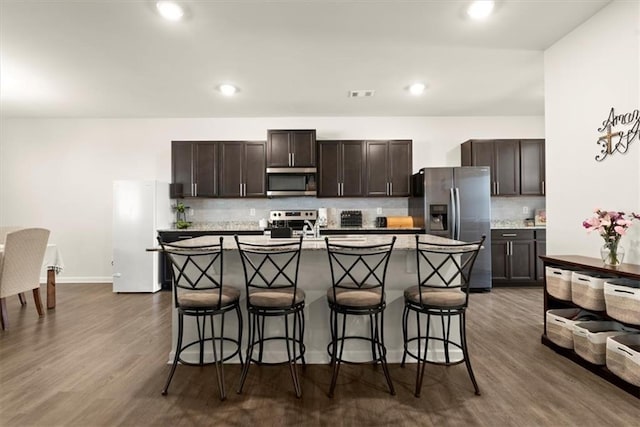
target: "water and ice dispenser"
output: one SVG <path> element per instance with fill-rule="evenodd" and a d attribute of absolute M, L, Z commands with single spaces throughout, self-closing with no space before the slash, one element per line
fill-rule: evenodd
<path fill-rule="evenodd" d="M 448 231 L 448 205 L 444 204 L 430 204 L 429 207 L 429 231 Z"/>

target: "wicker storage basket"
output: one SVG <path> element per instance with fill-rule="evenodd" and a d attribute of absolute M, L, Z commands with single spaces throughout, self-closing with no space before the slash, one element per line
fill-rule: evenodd
<path fill-rule="evenodd" d="M 605 311 L 604 283 L 614 277 L 596 273 L 573 271 L 571 281 L 571 298 L 574 303 L 588 310 L 601 311 Z"/>
<path fill-rule="evenodd" d="M 573 330 L 574 348 L 575 352 L 584 359 L 594 364 L 601 365 L 606 365 L 606 342 L 608 337 L 638 332 L 625 327 L 619 323 L 612 321 L 590 321 L 576 323 Z"/>
<path fill-rule="evenodd" d="M 619 335 L 607 338 L 606 349 L 606 367 L 613 373 L 628 382 L 636 386 L 640 387 L 640 334 L 631 334 L 627 335 Z"/>
<path fill-rule="evenodd" d="M 555 298 L 567 301 L 571 301 L 571 286 L 572 270 L 546 266 L 545 271 L 547 292 Z"/>
<path fill-rule="evenodd" d="M 607 313 L 610 317 L 625 323 L 635 325 L 640 325 L 640 281 L 628 279 L 615 279 L 606 281 L 604 287 L 605 305 Z"/>
<path fill-rule="evenodd" d="M 556 344 L 564 348 L 573 349 L 573 334 L 574 324 L 590 320 L 599 320 L 597 316 L 587 311 L 577 308 L 569 308 L 567 309 L 554 309 L 546 311 L 546 334 L 549 339 Z"/>

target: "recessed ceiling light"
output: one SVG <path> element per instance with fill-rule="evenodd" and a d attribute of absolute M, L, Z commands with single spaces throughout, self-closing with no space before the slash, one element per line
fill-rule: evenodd
<path fill-rule="evenodd" d="M 470 5 L 467 10 L 467 14 L 473 19 L 477 20 L 481 20 L 486 18 L 492 13 L 494 6 L 494 1 L 490 0 L 477 0 Z"/>
<path fill-rule="evenodd" d="M 421 95 L 424 91 L 426 87 L 424 83 L 417 82 L 412 84 L 411 84 L 408 89 L 411 94 L 416 96 Z"/>
<path fill-rule="evenodd" d="M 221 93 L 226 96 L 232 96 L 236 93 L 238 89 L 234 86 L 230 84 L 221 84 L 218 88 Z"/>
<path fill-rule="evenodd" d="M 178 4 L 172 1 L 159 1 L 156 3 L 156 7 L 161 16 L 168 20 L 173 21 L 179 21 L 183 17 L 184 13 L 182 7 Z"/>

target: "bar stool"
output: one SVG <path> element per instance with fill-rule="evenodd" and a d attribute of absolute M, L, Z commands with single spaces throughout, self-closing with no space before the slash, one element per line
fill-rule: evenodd
<path fill-rule="evenodd" d="M 174 302 L 178 316 L 178 337 L 174 360 L 162 394 L 166 395 L 178 363 L 185 365 L 204 365 L 215 364 L 219 391 L 221 401 L 226 398 L 224 379 L 223 362 L 238 355 L 241 365 L 243 363 L 240 344 L 242 340 L 242 316 L 240 308 L 240 290 L 223 284 L 223 237 L 220 237 L 218 242 L 206 243 L 203 239 L 201 244 L 181 242 L 177 243 L 164 243 L 158 239 L 163 251 L 171 263 Z M 237 338 L 226 337 L 224 332 L 226 312 L 236 311 L 238 322 Z M 194 318 L 197 328 L 198 338 L 183 345 L 185 316 Z M 182 353 L 194 346 L 198 346 L 198 362 L 186 361 L 181 357 Z M 212 342 L 212 361 L 205 361 L 205 342 Z M 234 349 L 230 354 L 224 355 L 224 342 L 229 342 L 234 345 Z M 220 335 L 215 334 L 214 316 L 220 316 Z M 207 335 L 207 323 L 209 323 L 209 335 Z"/>
<path fill-rule="evenodd" d="M 454 244 L 429 243 L 420 241 L 420 236 L 416 235 L 416 249 L 418 285 L 406 289 L 404 293 L 403 330 L 404 351 L 401 366 L 404 367 L 407 355 L 417 360 L 415 397 L 420 396 L 426 363 L 450 366 L 464 362 L 477 395 L 481 395 L 471 365 L 468 352 L 466 336 L 466 310 L 468 306 L 471 273 L 477 256 L 486 236 L 482 236 L 480 241 L 470 243 Z M 429 341 L 442 343 L 444 354 L 444 360 L 428 360 Z M 408 337 L 408 323 L 410 312 L 415 312 L 417 333 L 414 337 Z M 451 361 L 450 346 L 462 351 L 462 359 Z M 452 320 L 457 320 L 459 324 L 459 338 L 452 336 Z M 426 315 L 426 322 L 424 334 L 421 330 L 420 314 Z M 409 348 L 410 343 L 414 343 L 418 346 L 415 351 Z M 439 318 L 441 322 L 431 322 L 431 316 Z M 424 342 L 424 352 L 420 349 Z"/>
<path fill-rule="evenodd" d="M 386 306 L 384 287 L 387 269 L 391 253 L 396 239 L 394 235 L 390 243 L 360 246 L 332 243 L 329 238 L 325 238 L 331 272 L 332 286 L 327 292 L 327 298 L 330 311 L 330 321 L 331 341 L 327 349 L 331 357 L 332 375 L 329 397 L 333 397 L 339 370 L 341 363 L 363 363 L 346 360 L 343 354 L 346 341 L 358 340 L 370 343 L 372 356 L 370 363 L 381 363 L 390 393 L 396 395 L 387 365 L 383 331 L 384 319 L 384 310 Z M 368 316 L 370 323 L 370 336 L 346 335 L 346 325 L 348 316 Z M 339 327 L 340 316 L 343 324 Z"/>
<path fill-rule="evenodd" d="M 304 321 L 305 293 L 297 287 L 298 274 L 302 242 L 302 236 L 295 242 L 281 242 L 266 244 L 257 244 L 240 241 L 236 234 L 235 238 L 242 262 L 247 293 L 246 301 L 249 318 L 249 337 L 246 355 L 246 361 L 241 375 L 238 393 L 242 392 L 251 362 L 258 364 L 270 365 L 288 363 L 296 396 L 301 397 L 302 393 L 297 371 L 296 363 L 299 359 L 304 366 L 305 347 L 303 342 L 304 332 Z M 263 358 L 265 344 L 272 341 L 283 341 L 286 347 L 287 361 L 265 362 Z M 284 321 L 284 335 L 265 336 L 265 319 L 282 317 Z M 258 348 L 258 355 L 255 359 L 253 354 L 256 344 Z"/>

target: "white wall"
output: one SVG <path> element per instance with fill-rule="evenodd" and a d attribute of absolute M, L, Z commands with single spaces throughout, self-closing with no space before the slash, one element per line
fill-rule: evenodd
<path fill-rule="evenodd" d="M 540 117 L 487 117 L 461 118 L 443 117 L 365 118 L 319 118 L 160 119 L 6 119 L 0 123 L 0 225 L 44 226 L 52 230 L 51 241 L 59 245 L 65 260 L 65 270 L 59 277 L 59 282 L 84 282 L 111 281 L 112 207 L 112 182 L 117 179 L 170 180 L 170 141 L 195 139 L 265 140 L 268 128 L 315 128 L 319 139 L 409 138 L 414 141 L 413 170 L 427 166 L 454 166 L 460 164 L 460 143 L 469 138 L 544 138 L 544 119 Z"/>
<path fill-rule="evenodd" d="M 596 142 L 600 134 L 597 130 L 608 115 L 610 108 L 614 106 L 617 114 L 631 112 L 640 107 L 640 1 L 615 1 L 553 46 L 545 52 L 545 112 L 547 177 L 547 197 L 546 206 L 548 219 L 547 250 L 548 254 L 574 254 L 597 257 L 604 240 L 597 235 L 587 235 L 581 224 L 597 206 L 602 209 L 640 212 L 640 134 L 631 145 L 626 154 L 615 153 L 601 162 L 594 161 L 597 150 Z M 640 221 L 632 225 L 632 232 L 621 241 L 626 253 L 625 262 L 640 263 Z M 613 131 L 628 130 L 630 126 L 620 126 Z"/>

